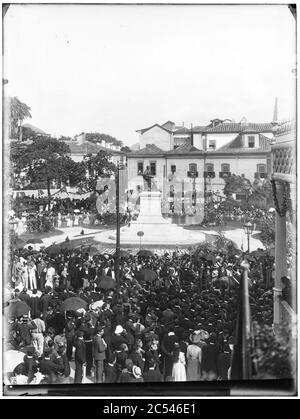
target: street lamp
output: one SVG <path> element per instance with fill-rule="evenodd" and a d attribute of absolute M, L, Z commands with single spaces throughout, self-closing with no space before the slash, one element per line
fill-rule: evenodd
<path fill-rule="evenodd" d="M 243 227 L 244 231 L 247 236 L 248 248 L 248 253 L 250 253 L 250 237 L 252 234 L 255 228 L 255 224 L 253 224 L 249 221 L 243 225 Z"/>

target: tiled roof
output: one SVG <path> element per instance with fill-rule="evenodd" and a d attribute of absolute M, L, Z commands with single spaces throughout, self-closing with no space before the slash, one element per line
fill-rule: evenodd
<path fill-rule="evenodd" d="M 147 144 L 144 148 L 139 150 L 133 151 L 130 153 L 129 157 L 139 155 L 151 155 L 164 154 L 164 151 L 155 145 L 153 144 Z"/>
<path fill-rule="evenodd" d="M 270 139 L 265 136 L 261 134 L 259 134 L 259 147 L 257 148 L 252 148 L 244 147 L 243 140 L 243 134 L 239 134 L 237 137 L 227 144 L 220 148 L 214 151 L 215 152 L 220 152 L 233 153 L 235 154 L 248 152 L 246 153 L 252 152 L 250 153 L 261 152 L 266 151 L 267 152 L 271 150 Z"/>
<path fill-rule="evenodd" d="M 178 128 L 173 131 L 174 135 L 179 134 L 190 134 L 191 130 L 185 127 L 175 127 Z"/>
<path fill-rule="evenodd" d="M 194 128 L 193 126 L 192 132 L 198 133 L 198 132 L 200 133 L 206 131 L 207 127 L 208 126 L 195 126 Z"/>
<path fill-rule="evenodd" d="M 158 127 L 170 133 L 171 133 L 173 132 L 160 125 L 156 123 L 156 124 L 153 125 L 149 127 L 142 129 L 136 131 L 136 132 L 140 132 L 142 134 L 151 129 L 157 126 Z"/>
<path fill-rule="evenodd" d="M 247 123 L 247 125 L 244 125 L 240 123 L 223 123 L 213 127 L 205 129 L 207 133 L 213 133 L 234 132 L 241 132 L 247 130 L 245 129 L 260 132 L 269 132 L 273 131 L 273 125 L 270 123 Z"/>
<path fill-rule="evenodd" d="M 200 152 L 201 150 L 189 144 L 184 144 L 173 150 L 168 151 L 167 154 L 182 154 L 187 153 Z"/>

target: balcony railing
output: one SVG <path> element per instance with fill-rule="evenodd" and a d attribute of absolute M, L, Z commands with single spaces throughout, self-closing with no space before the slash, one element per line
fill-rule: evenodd
<path fill-rule="evenodd" d="M 219 172 L 219 177 L 222 178 L 226 178 L 231 176 L 231 172 Z"/>
<path fill-rule="evenodd" d="M 261 172 L 255 172 L 255 178 L 267 178 L 267 173 Z"/>
<path fill-rule="evenodd" d="M 188 177 L 193 178 L 197 178 L 198 176 L 198 171 L 188 171 L 187 174 Z"/>
<path fill-rule="evenodd" d="M 205 171 L 204 173 L 204 177 L 207 178 L 215 178 L 215 173 L 214 171 L 212 172 Z"/>

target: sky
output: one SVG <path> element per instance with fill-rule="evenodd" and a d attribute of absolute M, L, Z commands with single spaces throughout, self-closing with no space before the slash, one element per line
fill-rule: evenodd
<path fill-rule="evenodd" d="M 16 96 L 31 107 L 32 119 L 26 121 L 57 137 L 61 135 L 73 136 L 82 132 L 100 132 L 114 136 L 128 146 L 138 142 L 136 130 L 169 120 L 173 121 L 178 125 L 207 125 L 212 118 L 229 118 L 238 122 L 245 116 L 249 122 L 272 122 L 275 97 L 278 96 L 278 113 L 281 120 L 293 117 L 295 105 L 295 77 L 292 71 L 296 66 L 295 43 L 295 20 L 287 6 L 283 5 L 181 5 L 141 5 L 17 5 L 11 5 L 4 19 L 4 77 L 9 81 L 5 86 L 4 95 Z"/>

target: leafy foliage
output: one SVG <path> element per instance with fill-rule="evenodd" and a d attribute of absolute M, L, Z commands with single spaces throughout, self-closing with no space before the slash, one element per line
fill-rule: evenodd
<path fill-rule="evenodd" d="M 296 362 L 295 361 L 295 355 L 293 352 L 293 348 L 297 347 L 293 341 L 292 332 L 287 325 L 283 326 L 281 331 L 275 335 L 272 327 L 267 325 L 259 325 L 255 322 L 255 327 L 254 340 L 255 344 L 252 354 L 252 358 L 256 367 L 256 378 L 269 378 L 282 379 L 295 377 L 296 372 L 295 369 Z"/>
<path fill-rule="evenodd" d="M 105 141 L 106 142 L 117 146 L 121 146 L 122 144 L 122 142 L 111 136 L 107 134 L 100 133 L 94 132 L 96 133 L 86 133 L 86 138 L 85 136 L 86 141 L 97 142 Z"/>
<path fill-rule="evenodd" d="M 227 197 L 233 194 L 238 194 L 245 195 L 247 199 L 251 193 L 252 187 L 251 182 L 246 178 L 242 176 L 233 174 L 232 175 L 226 178 L 225 179 L 224 193 Z"/>
<path fill-rule="evenodd" d="M 96 191 L 97 182 L 98 178 L 102 178 L 109 177 L 116 171 L 116 166 L 109 160 L 110 154 L 102 150 L 95 155 L 89 154 L 84 157 L 84 163 L 85 167 L 89 173 L 93 173 L 93 176 L 86 179 L 81 183 L 82 188 L 88 191 Z"/>

